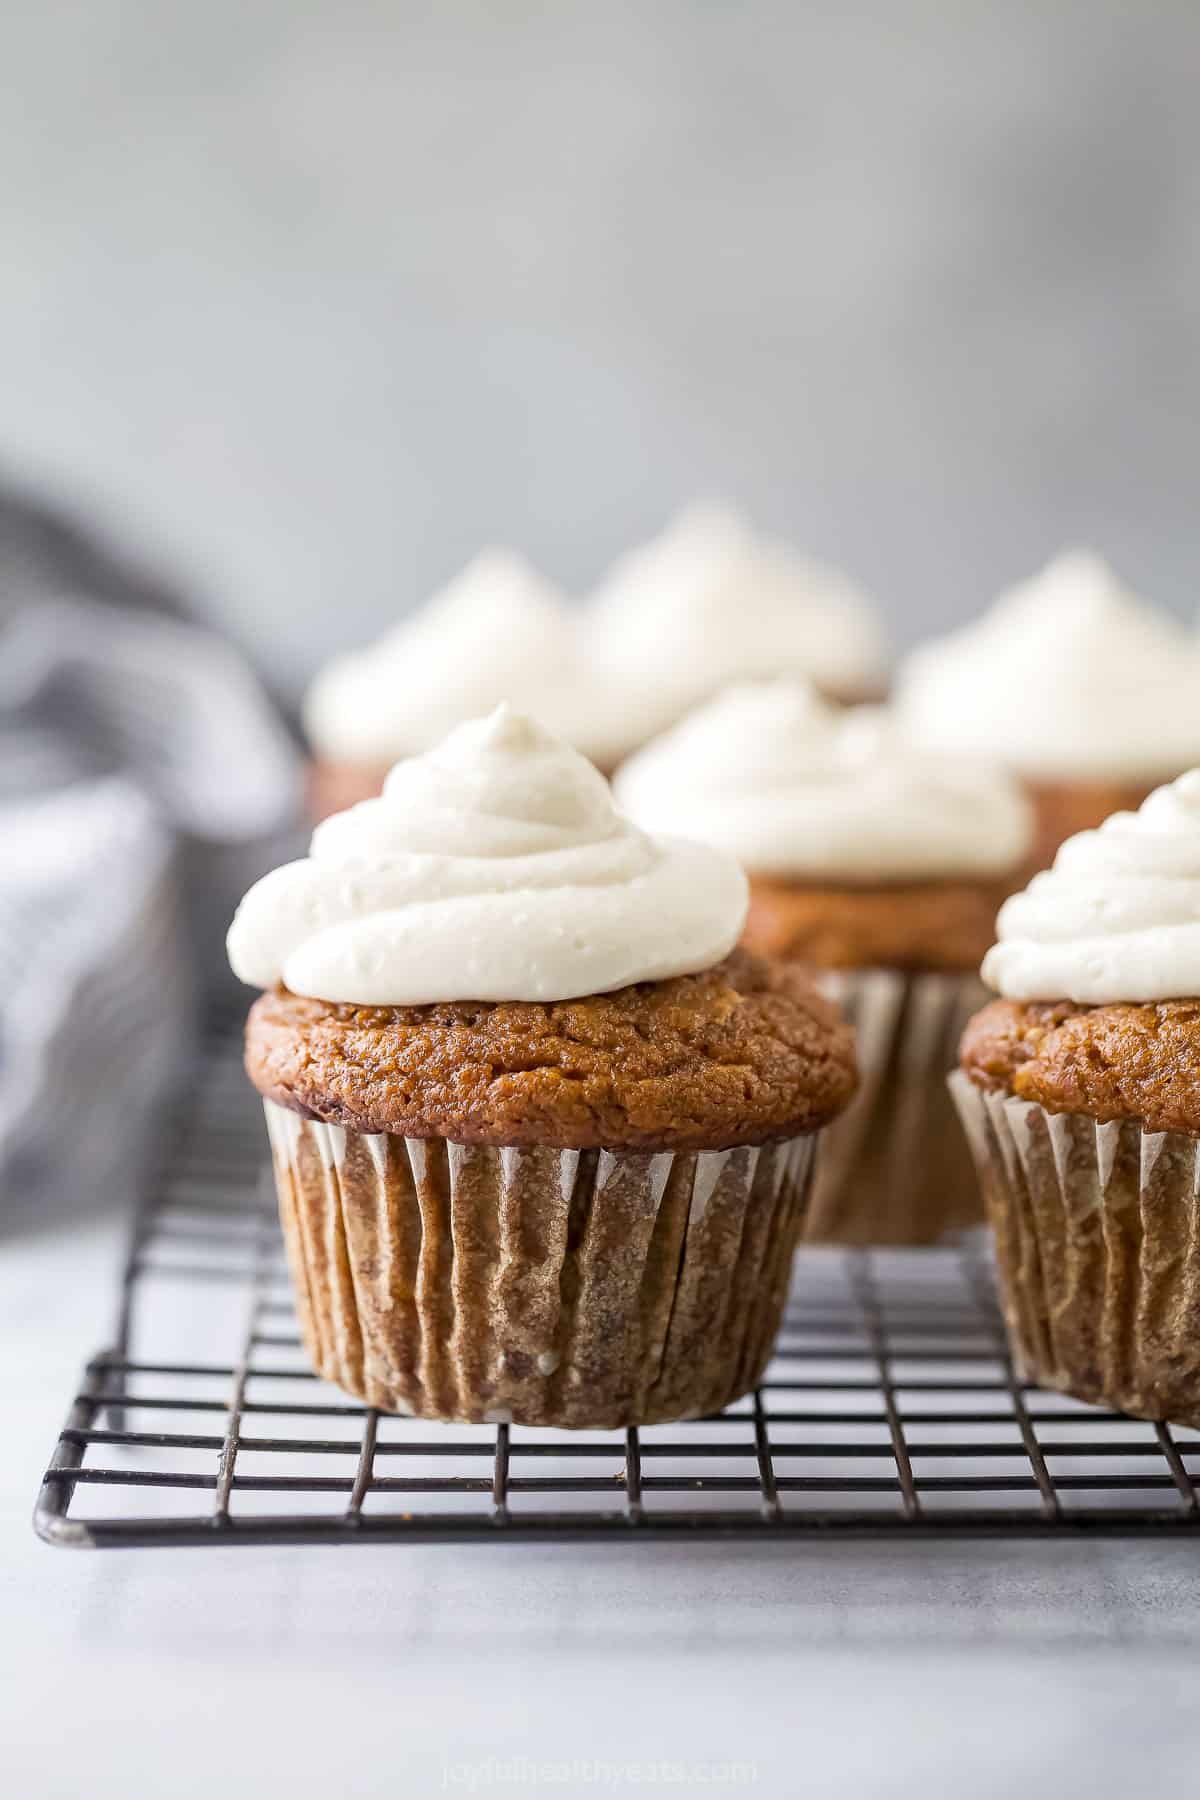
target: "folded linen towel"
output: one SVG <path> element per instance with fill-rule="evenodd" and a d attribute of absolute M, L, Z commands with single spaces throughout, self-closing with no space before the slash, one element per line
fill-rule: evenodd
<path fill-rule="evenodd" d="M 114 1181 L 127 1185 L 143 1167 L 150 1121 L 186 1057 L 200 1009 L 228 979 L 220 946 L 233 906 L 250 881 L 291 849 L 301 808 L 300 760 L 291 738 L 250 670 L 232 649 L 202 630 L 156 612 L 40 593 L 0 624 L 0 1227 L 84 1202 Z"/>

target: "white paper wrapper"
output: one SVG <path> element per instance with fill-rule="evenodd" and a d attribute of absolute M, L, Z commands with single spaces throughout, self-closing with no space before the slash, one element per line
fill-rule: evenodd
<path fill-rule="evenodd" d="M 1099 1122 L 1085 1115 L 1053 1114 L 1031 1102 L 977 1088 L 961 1070 L 949 1082 L 976 1161 L 993 1231 L 1003 1310 L 1016 1364 L 1023 1378 L 1139 1416 L 1200 1426 L 1200 1139 L 1190 1134 L 1145 1132 L 1135 1121 Z"/>
<path fill-rule="evenodd" d="M 790 1267 L 809 1191 L 816 1139 L 709 1153 L 649 1154 L 493 1148 L 348 1131 L 308 1120 L 267 1100 L 266 1109 L 285 1237 L 305 1344 L 320 1374 L 383 1410 L 441 1419 L 600 1428 L 695 1416 L 715 1410 L 755 1385 L 769 1355 L 786 1297 Z"/>
<path fill-rule="evenodd" d="M 819 978 L 822 990 L 838 1003 L 855 1030 L 862 1085 L 846 1112 L 823 1132 L 813 1196 L 805 1228 L 805 1241 L 862 1245 L 920 1245 L 936 1243 L 950 1233 L 979 1224 L 982 1207 L 962 1133 L 945 1089 L 945 1076 L 957 1060 L 958 1044 L 968 1019 L 988 997 L 977 976 L 869 969 L 828 972 Z"/>

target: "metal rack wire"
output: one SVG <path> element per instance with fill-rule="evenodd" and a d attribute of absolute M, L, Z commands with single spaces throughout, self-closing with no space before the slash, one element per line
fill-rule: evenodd
<path fill-rule="evenodd" d="M 793 1296 L 773 1360 L 758 1391 L 714 1418 L 638 1430 L 572 1433 L 511 1426 L 440 1426 L 365 1410 L 310 1372 L 297 1334 L 271 1192 L 263 1174 L 261 1114 L 243 1079 L 234 1036 L 225 1032 L 211 1049 L 163 1173 L 134 1223 L 114 1346 L 89 1361 L 41 1488 L 34 1523 L 42 1538 L 63 1546 L 732 1536 L 761 1538 L 814 1533 L 995 1533 L 1195 1530 L 1200 1524 L 1200 1433 L 1137 1421 L 1023 1385 L 1009 1360 L 986 1257 L 977 1246 L 922 1252 L 809 1252 L 798 1259 Z"/>

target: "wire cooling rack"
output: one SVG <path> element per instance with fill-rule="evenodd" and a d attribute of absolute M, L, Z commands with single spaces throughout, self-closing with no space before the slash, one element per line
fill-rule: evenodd
<path fill-rule="evenodd" d="M 985 1253 L 978 1245 L 908 1253 L 808 1251 L 797 1259 L 794 1290 L 773 1360 L 758 1391 L 714 1418 L 623 1432 L 570 1432 L 508 1426 L 435 1425 L 367 1410 L 310 1372 L 299 1340 L 264 1157 L 262 1114 L 243 1077 L 235 1036 L 228 1031 L 210 1048 L 161 1177 L 135 1220 L 114 1346 L 88 1362 L 40 1492 L 34 1522 L 41 1537 L 65 1546 L 708 1536 L 760 1537 L 820 1533 L 996 1533 L 1189 1530 L 1199 1526 L 1200 1433 L 1137 1421 L 1021 1384 L 1009 1360 Z"/>

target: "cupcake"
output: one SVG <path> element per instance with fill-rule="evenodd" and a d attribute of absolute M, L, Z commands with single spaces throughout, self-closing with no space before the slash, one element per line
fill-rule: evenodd
<path fill-rule="evenodd" d="M 1006 903 L 982 973 L 999 996 L 970 1021 L 951 1083 L 979 1170 L 994 1234 L 1004 1311 L 1017 1365 L 1026 1379 L 1142 1417 L 1200 1427 L 1200 806 L 1200 769 L 1151 794 L 1137 813 L 1122 813 L 1063 844 L 1053 867 Z"/>
<path fill-rule="evenodd" d="M 899 739 L 882 708 L 833 710 L 803 683 L 780 682 L 731 688 L 629 762 L 615 780 L 618 803 L 645 829 L 671 827 L 729 852 L 750 872 L 750 906 L 744 941 L 750 949 L 805 966 L 841 1002 L 856 1027 L 863 1080 L 857 1100 L 826 1137 L 806 1233 L 814 1241 L 911 1245 L 930 1242 L 981 1217 L 978 1192 L 944 1086 L 962 1027 L 982 996 L 977 965 L 993 935 L 996 911 L 1028 851 L 1029 809 L 1016 784 L 1003 773 L 974 763 L 921 753 Z"/>
<path fill-rule="evenodd" d="M 751 1388 L 766 1361 L 781 1313 L 820 1127 L 846 1104 L 856 1080 L 851 1033 L 799 972 L 736 949 L 746 910 L 745 879 L 732 859 L 711 848 L 647 836 L 616 814 L 606 782 L 588 761 L 504 706 L 390 772 L 382 795 L 318 826 L 309 858 L 274 871 L 246 895 L 228 936 L 234 972 L 265 991 L 248 1016 L 245 1066 L 265 1101 L 282 1218 L 304 1339 L 318 1372 L 374 1406 L 424 1417 L 599 1428 L 704 1414 Z"/>
<path fill-rule="evenodd" d="M 1151 789 L 1200 761 L 1200 639 L 1182 623 L 1129 594 L 1100 559 L 1083 551 L 1062 555 L 1037 576 L 1000 597 L 988 613 L 962 630 L 913 652 L 898 669 L 895 706 L 905 730 L 923 747 L 950 755 L 991 757 L 1017 773 L 1027 785 L 1038 815 L 1032 868 L 1046 867 L 1064 838 L 1099 824 L 1112 810 L 1136 808 Z"/>
<path fill-rule="evenodd" d="M 309 801 L 317 819 L 378 793 L 393 762 L 428 749 L 458 723 L 482 714 L 512 696 L 602 768 L 610 770 L 646 736 L 636 699 L 593 679 L 577 611 L 564 595 L 515 552 L 494 547 L 479 554 L 448 586 L 372 646 L 337 656 L 317 674 L 305 699 L 304 726 L 313 754 Z"/>
<path fill-rule="evenodd" d="M 639 695 L 639 718 L 647 739 L 677 721 L 686 711 L 730 682 L 784 675 L 806 677 L 828 698 L 849 702 L 878 698 L 887 686 L 887 647 L 878 614 L 861 590 L 844 573 L 804 558 L 786 545 L 758 535 L 735 512 L 709 505 L 688 508 L 659 538 L 621 557 L 591 600 L 588 616 L 592 664 L 612 687 Z"/>

